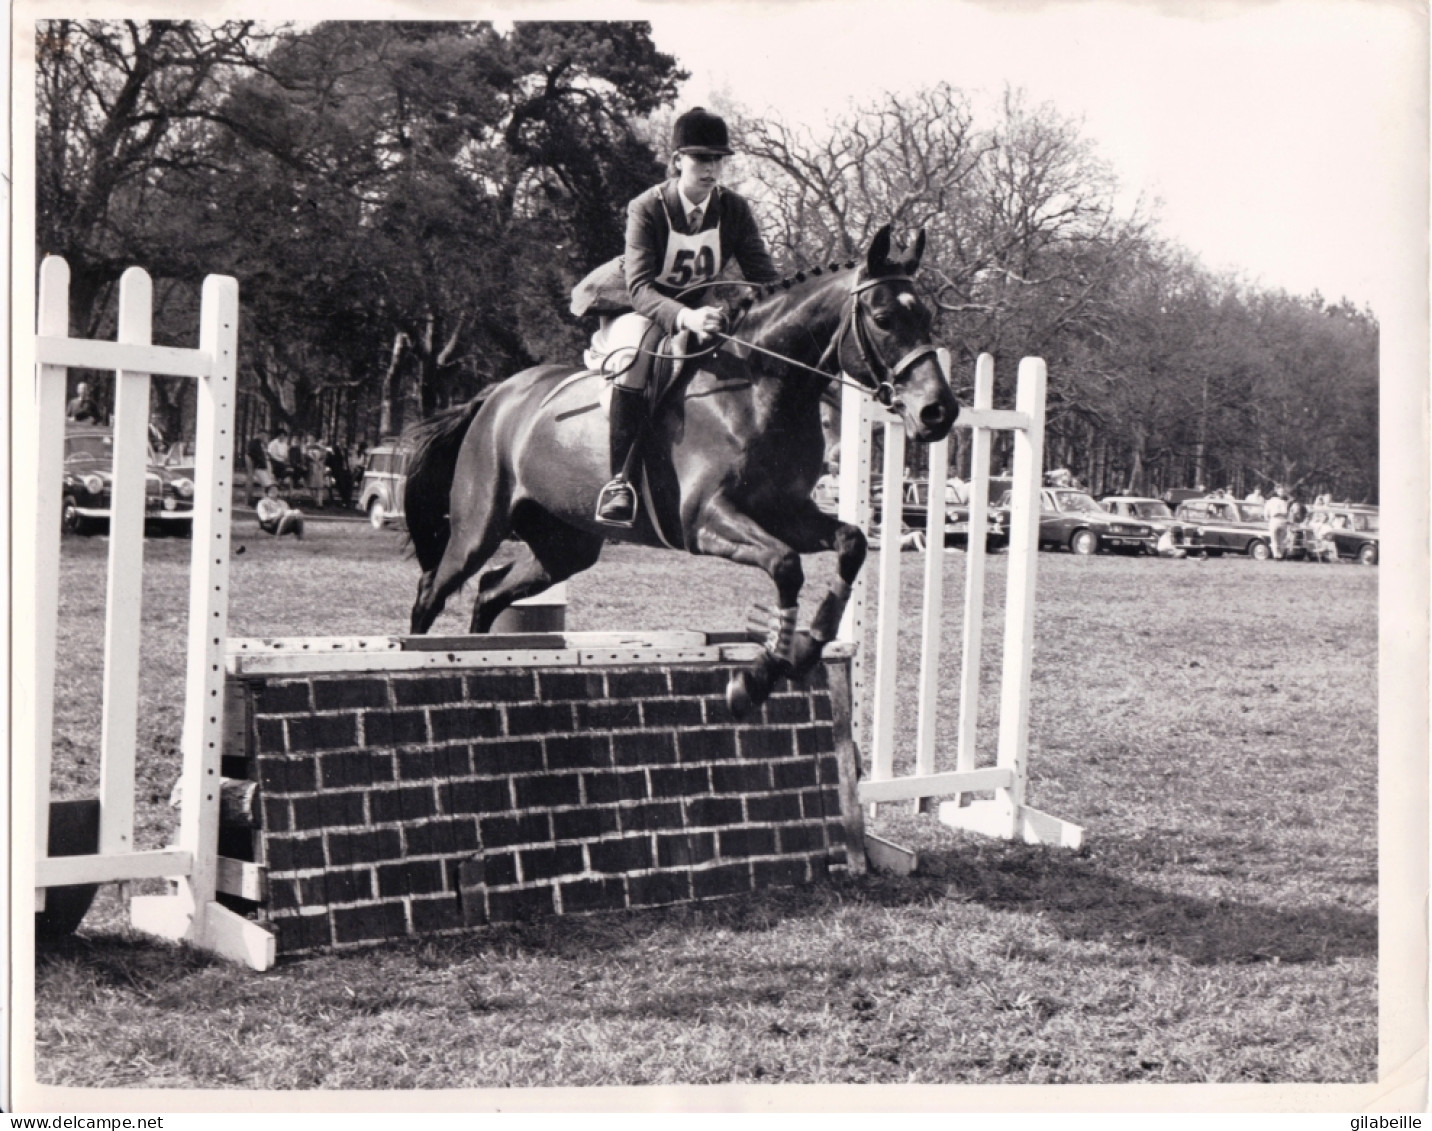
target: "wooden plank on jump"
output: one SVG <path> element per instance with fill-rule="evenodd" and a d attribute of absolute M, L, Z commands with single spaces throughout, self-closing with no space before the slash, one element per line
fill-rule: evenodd
<path fill-rule="evenodd" d="M 116 372 L 104 661 L 100 786 L 101 806 L 99 849 L 101 854 L 129 853 L 133 848 L 141 631 L 142 577 L 148 468 L 150 374 L 123 370 Z M 120 279 L 118 340 L 147 347 L 151 336 L 152 284 L 147 272 L 131 266 Z"/>
<path fill-rule="evenodd" d="M 928 461 L 925 566 L 923 582 L 921 655 L 917 705 L 916 774 L 924 776 L 934 773 L 938 699 L 941 686 L 940 658 L 944 591 L 944 533 L 949 451 L 949 442 L 947 437 L 928 446 Z"/>
<path fill-rule="evenodd" d="M 43 887 L 94 884 L 156 878 L 176 878 L 190 875 L 195 859 L 190 852 L 181 849 L 170 848 L 110 855 L 98 854 L 45 858 L 36 860 L 36 885 Z"/>
<path fill-rule="evenodd" d="M 217 858 L 216 887 L 218 892 L 256 902 L 262 902 L 266 897 L 266 872 L 259 864 L 221 856 Z"/>
<path fill-rule="evenodd" d="M 862 781 L 858 791 L 861 804 L 880 803 L 938 797 L 1008 788 L 1012 785 L 1012 773 L 1004 767 L 988 767 L 974 770 L 904 776 L 882 781 Z"/>
<path fill-rule="evenodd" d="M 899 627 L 900 567 L 905 439 L 903 424 L 885 423 L 882 491 L 881 542 L 878 560 L 880 573 L 876 636 L 876 652 L 879 657 L 894 656 L 897 647 Z M 896 694 L 896 664 L 877 664 L 872 709 L 871 738 L 871 778 L 884 781 L 893 775 L 894 731 L 897 711 Z"/>
<path fill-rule="evenodd" d="M 14 439 L 18 466 L 23 467 L 19 452 L 26 444 L 34 443 L 32 465 L 35 478 L 34 509 L 18 508 L 30 529 L 32 553 L 23 563 L 34 570 L 34 577 L 17 577 L 16 594 L 34 593 L 34 635 L 29 664 L 18 663 L 14 671 L 16 705 L 22 718 L 26 697 L 33 709 L 34 731 L 34 847 L 36 860 L 47 857 L 53 730 L 53 706 L 56 666 L 63 488 L 64 433 L 68 370 L 43 362 L 37 366 L 35 429 L 18 428 Z M 70 268 L 63 259 L 50 255 L 41 263 L 37 328 L 41 335 L 67 335 Z M 34 893 L 38 907 L 42 910 L 44 894 L 42 888 Z M 27 541 L 23 530 L 18 542 L 22 557 Z"/>
<path fill-rule="evenodd" d="M 1009 564 L 1005 608 L 1005 629 L 998 740 L 998 765 L 1012 769 L 1015 778 L 1009 797 L 1016 810 L 1023 805 L 1027 767 L 1028 717 L 1034 636 L 1034 606 L 1037 572 L 1045 401 L 1047 374 L 1042 358 L 1024 358 L 1018 370 L 1017 408 L 1030 416 L 1030 427 L 1014 436 L 1013 479 L 1011 488 Z"/>
<path fill-rule="evenodd" d="M 1016 432 L 1029 431 L 1031 427 L 1031 416 L 1023 410 L 997 410 L 989 407 L 981 408 L 977 406 L 963 408 L 956 422 L 956 427 L 975 429 L 980 428 Z"/>
<path fill-rule="evenodd" d="M 971 436 L 971 466 L 969 483 L 967 553 L 956 748 L 956 769 L 962 771 L 974 770 L 976 761 L 978 700 L 981 681 L 986 566 L 987 560 L 985 531 L 988 525 L 988 502 L 991 453 L 991 432 L 982 426 L 974 429 Z M 981 353 L 976 363 L 973 401 L 977 416 L 993 404 L 994 360 L 991 354 Z"/>
<path fill-rule="evenodd" d="M 575 666 L 579 664 L 579 653 L 576 649 L 544 650 L 515 649 L 510 651 L 452 652 L 404 651 L 381 653 L 254 654 L 230 655 L 226 660 L 226 671 L 236 676 L 272 676 L 361 672 L 413 671 L 431 669 L 465 669 L 507 667 L 525 668 Z"/>
<path fill-rule="evenodd" d="M 35 341 L 37 363 L 49 365 L 115 371 L 121 370 L 147 375 L 206 377 L 212 370 L 212 358 L 201 351 L 125 341 L 112 342 L 99 340 L 74 339 L 55 335 L 53 330 L 43 332 Z"/>

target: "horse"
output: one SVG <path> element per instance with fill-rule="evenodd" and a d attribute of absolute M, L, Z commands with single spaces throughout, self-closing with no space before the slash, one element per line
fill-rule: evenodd
<path fill-rule="evenodd" d="M 825 461 L 819 402 L 833 380 L 856 381 L 900 415 L 908 438 L 929 444 L 947 436 L 960 409 L 931 337 L 932 317 L 912 288 L 926 239 L 921 229 L 907 254 L 893 257 L 888 224 L 873 239 L 863 259 L 811 270 L 744 295 L 735 326 L 684 372 L 655 406 L 642 443 L 641 512 L 631 529 L 603 525 L 593 516 L 598 492 L 610 474 L 607 422 L 599 407 L 602 373 L 545 363 L 519 372 L 471 401 L 446 410 L 415 427 L 405 494 L 408 533 L 422 572 L 410 620 L 413 634 L 427 633 L 450 595 L 482 569 L 510 534 L 524 543 L 516 560 L 481 573 L 469 631 L 486 634 L 502 609 L 594 566 L 607 539 L 720 557 L 766 570 L 775 584 L 778 602 L 760 657 L 731 676 L 725 698 L 739 719 L 765 700 L 780 678 L 802 679 L 813 669 L 826 642 L 833 638 L 868 548 L 863 531 L 818 509 L 810 495 Z M 804 579 L 800 555 L 834 550 L 838 575 L 806 630 L 796 632 L 797 603 Z"/>

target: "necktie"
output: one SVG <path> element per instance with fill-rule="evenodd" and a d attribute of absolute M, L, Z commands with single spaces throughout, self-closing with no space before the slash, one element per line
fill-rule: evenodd
<path fill-rule="evenodd" d="M 689 229 L 692 234 L 699 232 L 702 219 L 702 209 L 699 207 L 692 209 L 688 217 L 689 225 Z"/>

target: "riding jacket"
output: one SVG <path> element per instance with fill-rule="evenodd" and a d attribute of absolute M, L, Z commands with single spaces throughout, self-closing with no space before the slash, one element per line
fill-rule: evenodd
<path fill-rule="evenodd" d="M 699 231 L 690 232 L 677 180 L 673 178 L 642 193 L 628 204 L 624 269 L 633 309 L 658 323 L 667 333 L 674 332 L 682 308 L 706 305 L 709 292 L 695 290 L 679 301 L 672 297 L 690 284 L 715 279 L 733 258 L 747 281 L 758 283 L 777 282 L 779 275 L 760 233 L 748 202 L 741 196 L 717 185 L 706 202 Z"/>

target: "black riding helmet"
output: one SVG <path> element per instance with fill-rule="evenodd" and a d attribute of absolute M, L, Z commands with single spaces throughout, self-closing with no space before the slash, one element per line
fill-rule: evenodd
<path fill-rule="evenodd" d="M 727 156 L 732 154 L 727 127 L 723 119 L 698 106 L 693 108 L 677 118 L 673 126 L 672 149 L 674 153 L 691 153 Z"/>

